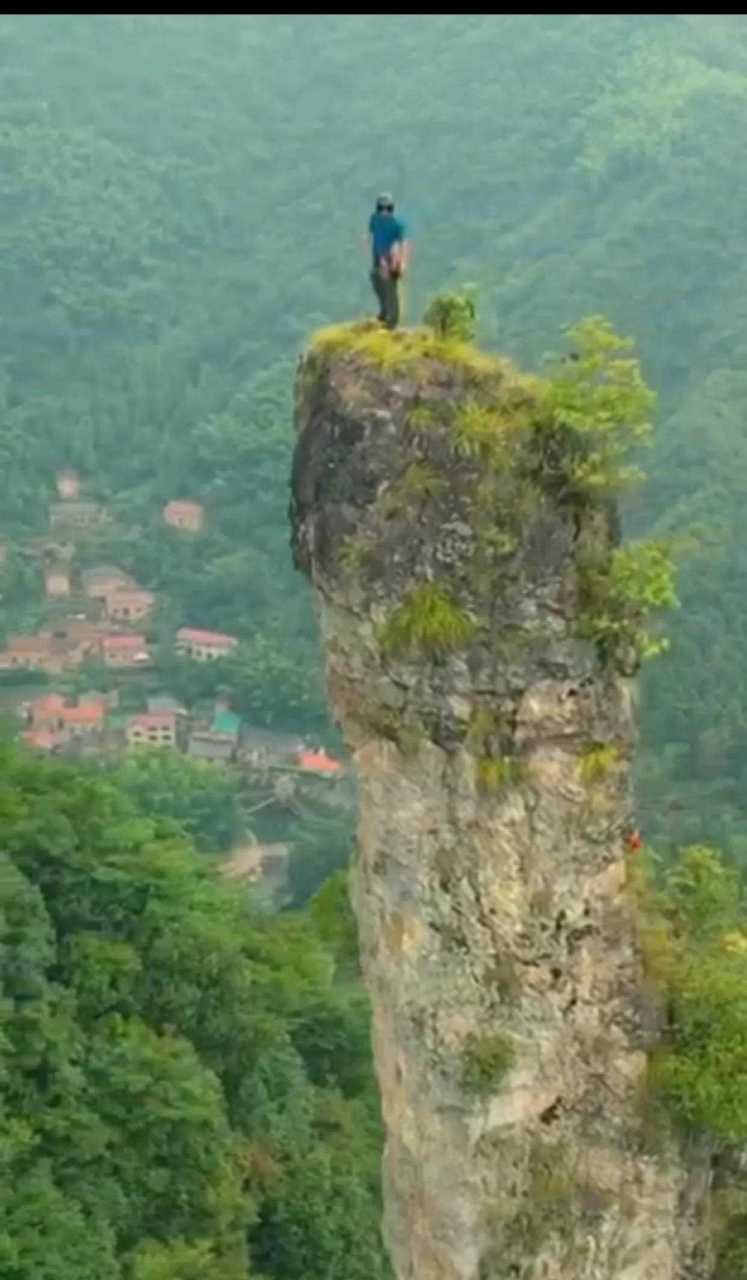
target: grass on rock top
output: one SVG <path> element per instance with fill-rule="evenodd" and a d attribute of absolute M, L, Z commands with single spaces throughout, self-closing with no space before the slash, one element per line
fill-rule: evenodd
<path fill-rule="evenodd" d="M 451 337 L 440 337 L 431 328 L 423 327 L 390 331 L 373 321 L 363 321 L 323 328 L 316 333 L 312 342 L 312 351 L 320 353 L 345 352 L 359 356 L 384 370 L 401 369 L 421 360 L 433 360 L 483 378 L 492 377 L 501 382 L 509 380 L 529 385 L 530 379 L 520 377 L 506 358 L 481 352 L 470 343 Z"/>

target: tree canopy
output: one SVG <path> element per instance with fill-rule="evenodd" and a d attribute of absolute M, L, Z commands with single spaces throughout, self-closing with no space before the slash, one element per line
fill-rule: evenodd
<path fill-rule="evenodd" d="M 368 1042 L 368 1009 L 358 984 L 347 978 L 310 918 L 253 916 L 244 895 L 225 887 L 166 820 L 147 816 L 112 782 L 84 769 L 32 760 L 2 748 L 0 795 L 3 849 L 0 859 L 0 1079 L 0 1263 L 7 1279 L 183 1280 L 187 1276 L 243 1279 L 251 1274 L 283 1277 L 385 1275 L 378 1231 L 378 1121 Z M 337 920 L 350 909 L 337 899 Z"/>

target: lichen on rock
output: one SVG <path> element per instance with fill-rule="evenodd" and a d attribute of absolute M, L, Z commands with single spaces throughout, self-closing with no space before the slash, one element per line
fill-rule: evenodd
<path fill-rule="evenodd" d="M 615 501 L 599 478 L 617 451 L 616 436 L 589 433 L 573 405 L 585 403 L 582 384 L 561 390 L 426 330 L 391 335 L 365 325 L 325 332 L 301 360 L 297 383 L 297 429 L 291 508 L 294 560 L 314 585 L 324 646 L 330 703 L 358 763 L 361 805 L 353 888 L 364 970 L 374 1005 L 374 1045 L 387 1137 L 384 1165 L 385 1233 L 399 1280 L 578 1280 L 675 1280 L 692 1251 L 690 1227 L 679 1210 L 689 1179 L 673 1142 L 663 1138 L 654 1153 L 645 1147 L 640 1100 L 650 1032 L 642 1016 L 641 975 L 625 867 L 626 836 L 632 825 L 630 766 L 635 734 L 633 685 L 642 603 L 630 626 L 589 627 L 589 564 L 598 578 L 611 571 L 618 541 Z"/>

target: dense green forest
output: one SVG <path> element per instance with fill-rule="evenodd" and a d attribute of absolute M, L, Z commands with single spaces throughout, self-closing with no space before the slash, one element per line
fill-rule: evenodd
<path fill-rule="evenodd" d="M 160 594 L 156 631 L 186 624 L 228 630 L 243 642 L 227 673 L 240 709 L 264 726 L 327 733 L 310 596 L 290 564 L 286 515 L 294 358 L 312 328 L 371 310 L 361 233 L 378 189 L 392 188 L 415 237 L 406 313 L 416 320 L 434 290 L 473 285 L 484 341 L 539 369 L 579 316 L 601 312 L 634 340 L 660 404 L 655 446 L 642 460 L 650 480 L 624 511 L 630 533 L 671 536 L 679 558 L 679 608 L 667 622 L 672 646 L 643 677 L 639 799 L 642 833 L 661 851 L 706 840 L 747 866 L 747 680 L 742 673 L 747 604 L 740 518 L 747 453 L 747 269 L 741 264 L 747 175 L 741 154 L 747 121 L 747 36 L 742 15 L 2 15 L 0 20 L 0 465 L 4 479 L 0 537 L 10 545 L 0 587 L 0 632 L 38 625 L 35 571 L 15 545 L 45 531 L 56 469 L 71 464 L 115 518 L 82 545 L 83 563 L 115 562 Z M 1 1044 L 0 1185 L 18 1190 L 0 1225 L 0 1272 L 9 1279 L 204 1280 L 250 1274 L 302 1280 L 383 1274 L 377 1239 L 377 1123 L 368 1068 L 366 1014 L 354 983 L 345 897 L 334 877 L 302 917 L 254 918 L 193 859 L 182 827 L 204 852 L 230 843 L 235 792 L 128 764 L 106 777 L 3 760 L 3 996 L 17 1011 Z M 292 874 L 293 907 L 301 909 L 347 853 L 344 822 L 311 826 Z M 208 513 L 204 535 L 187 541 L 162 524 L 162 505 L 174 496 L 199 499 Z M 175 659 L 161 671 L 176 694 L 213 692 L 210 673 L 186 672 Z M 183 1180 L 165 1185 L 165 1150 L 179 1151 Z"/>
<path fill-rule="evenodd" d="M 303 916 L 263 917 L 250 914 L 243 896 L 222 886 L 181 835 L 174 819 L 149 817 L 94 769 L 30 760 L 3 747 L 0 762 L 0 1014 L 0 1274 L 7 1280 L 240 1280 L 248 1274 L 307 1280 L 310 1275 L 365 1280 L 385 1275 L 378 1230 L 379 1119 L 370 1061 L 367 1006 L 356 977 L 354 932 L 343 884 L 333 878 Z"/>

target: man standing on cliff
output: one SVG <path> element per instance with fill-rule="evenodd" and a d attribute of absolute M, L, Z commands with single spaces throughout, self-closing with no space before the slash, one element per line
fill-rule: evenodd
<path fill-rule="evenodd" d="M 409 245 L 406 226 L 403 220 L 395 216 L 393 197 L 384 193 L 377 198 L 375 210 L 370 218 L 368 229 L 373 261 L 370 279 L 379 304 L 378 320 L 391 330 L 395 329 L 399 321 L 400 311 L 400 282 L 406 271 L 409 259 Z"/>

